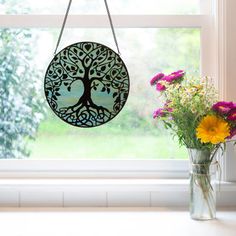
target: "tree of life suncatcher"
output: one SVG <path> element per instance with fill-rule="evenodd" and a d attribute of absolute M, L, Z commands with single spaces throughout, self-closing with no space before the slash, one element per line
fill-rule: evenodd
<path fill-rule="evenodd" d="M 49 66 L 46 73 L 44 86 L 46 98 L 51 108 L 56 114 L 56 115 L 69 124 L 80 127 L 92 127 L 101 125 L 109 121 L 117 115 L 123 107 L 128 97 L 129 89 L 129 77 L 127 69 L 120 56 L 110 49 L 102 44 L 91 42 L 79 42 L 71 45 L 65 48 L 54 57 Z"/>

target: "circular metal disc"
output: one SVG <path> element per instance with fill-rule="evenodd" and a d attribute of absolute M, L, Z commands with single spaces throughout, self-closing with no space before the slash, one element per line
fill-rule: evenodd
<path fill-rule="evenodd" d="M 101 44 L 93 42 L 80 42 L 71 45 L 65 48 L 55 55 L 48 68 L 45 77 L 44 86 L 46 98 L 51 108 L 55 113 L 59 117 L 64 121 L 72 125 L 80 127 L 93 127 L 101 125 L 109 121 L 117 115 L 123 107 L 128 97 L 129 89 L 129 75 L 126 67 L 119 55 L 109 48 Z"/>

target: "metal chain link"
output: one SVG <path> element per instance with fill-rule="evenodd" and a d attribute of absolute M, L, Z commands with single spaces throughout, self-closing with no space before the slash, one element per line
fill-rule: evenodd
<path fill-rule="evenodd" d="M 61 30 L 57 41 L 56 47 L 54 52 L 54 56 L 57 52 L 57 48 L 58 49 L 61 39 L 65 26 L 66 22 L 69 12 L 71 6 L 72 0 L 69 0 L 68 6 L 66 12 L 63 22 Z"/>
<path fill-rule="evenodd" d="M 71 5 L 72 1 L 73 0 L 69 0 L 68 6 L 66 11 L 65 15 L 61 29 L 57 42 L 56 47 L 54 52 L 54 56 L 56 54 L 60 43 L 65 26 L 67 20 Z M 110 24 L 110 25 L 112 32 L 116 47 L 117 47 L 117 51 L 120 56 L 120 52 L 117 39 L 115 34 L 115 30 L 114 29 L 112 20 L 109 9 L 107 2 L 107 0 L 104 0 L 105 5 L 109 20 Z"/>
<path fill-rule="evenodd" d="M 104 1 L 106 8 L 110 24 L 110 25 L 112 32 L 113 36 L 117 49 L 117 51 L 119 55 L 121 54 L 119 48 L 115 32 L 112 20 L 109 9 L 107 2 L 107 0 L 104 0 Z"/>

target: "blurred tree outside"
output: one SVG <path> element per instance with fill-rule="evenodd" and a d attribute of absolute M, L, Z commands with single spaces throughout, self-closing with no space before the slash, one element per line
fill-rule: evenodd
<path fill-rule="evenodd" d="M 0 158 L 23 158 L 29 156 L 30 152 L 27 147 L 28 139 L 34 138 L 37 130 L 43 117 L 44 107 L 41 97 L 39 95 L 40 86 L 39 79 L 39 73 L 32 62 L 32 58 L 34 57 L 34 49 L 32 46 L 36 39 L 31 33 L 30 29 L 1 29 L 0 32 Z M 8 4 L 14 4 L 16 1 L 8 1 Z M 0 4 L 2 4 L 7 1 L 0 1 Z"/>

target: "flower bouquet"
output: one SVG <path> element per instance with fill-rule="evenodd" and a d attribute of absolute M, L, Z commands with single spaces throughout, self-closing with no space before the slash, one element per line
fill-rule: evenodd
<path fill-rule="evenodd" d="M 180 144 L 185 146 L 188 150 L 191 164 L 190 179 L 190 213 L 192 218 L 201 220 L 206 219 L 211 219 L 215 218 L 215 199 L 214 176 L 219 165 L 216 159 L 216 154 L 219 149 L 224 150 L 226 141 L 231 139 L 236 133 L 236 103 L 230 102 L 218 101 L 218 94 L 210 78 L 206 77 L 198 78 L 187 77 L 182 69 L 167 75 L 159 73 L 151 79 L 150 84 L 155 87 L 160 96 L 164 104 L 163 108 L 158 108 L 153 114 L 153 118 L 163 121 L 166 128 L 172 130 L 173 134 L 177 136 Z"/>

